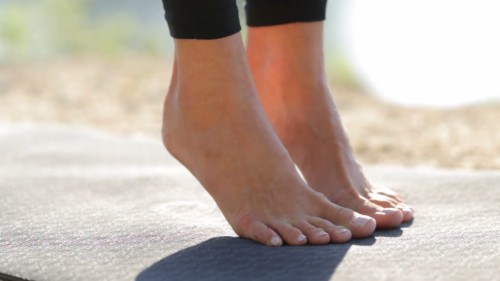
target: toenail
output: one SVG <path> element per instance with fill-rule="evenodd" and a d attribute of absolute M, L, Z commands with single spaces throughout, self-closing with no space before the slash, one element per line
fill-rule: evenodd
<path fill-rule="evenodd" d="M 403 208 L 403 212 L 411 214 L 413 214 L 413 210 L 409 208 Z"/>
<path fill-rule="evenodd" d="M 301 234 L 301 235 L 298 236 L 297 241 L 300 242 L 304 242 L 306 240 L 306 236 L 305 236 Z"/>
<path fill-rule="evenodd" d="M 364 227 L 365 226 L 373 220 L 369 217 L 357 215 L 354 215 L 352 220 L 351 221 L 352 224 L 360 227 Z"/>
<path fill-rule="evenodd" d="M 318 235 L 321 236 L 326 236 L 329 234 L 323 230 L 319 230 L 321 231 L 318 231 Z"/>
<path fill-rule="evenodd" d="M 272 246 L 279 246 L 281 242 L 281 240 L 277 237 L 273 237 L 270 242 Z"/>
<path fill-rule="evenodd" d="M 339 234 L 344 234 L 349 232 L 351 231 L 346 228 L 342 228 L 337 231 Z"/>
<path fill-rule="evenodd" d="M 390 215 L 400 212 L 400 210 L 399 209 L 391 208 L 385 208 L 387 209 L 383 209 L 382 213 L 389 215 Z"/>

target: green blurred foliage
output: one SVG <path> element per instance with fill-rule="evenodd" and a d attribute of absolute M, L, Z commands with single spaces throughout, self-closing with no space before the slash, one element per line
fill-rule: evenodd
<path fill-rule="evenodd" d="M 17 5 L 9 5 L 0 13 L 0 40 L 7 55 L 17 57 L 24 57 L 29 54 L 30 39 L 29 16 L 23 8 Z"/>
<path fill-rule="evenodd" d="M 131 53 L 139 53 L 143 55 L 158 56 L 166 54 L 164 40 L 167 32 L 160 34 L 145 29 L 131 13 L 106 13 L 105 17 L 92 17 L 89 12 L 91 6 L 103 0 L 37 0 L 25 1 L 12 1 L 0 8 L 0 62 L 19 62 L 41 57 L 93 55 L 118 58 Z M 343 54 L 334 48 L 327 47 L 327 61 L 326 66 L 333 81 L 344 85 L 357 87 L 358 83 L 347 60 Z M 242 20 L 244 24 L 244 0 L 237 0 Z M 242 28 L 242 38 L 246 38 L 247 28 L 243 23 Z"/>
<path fill-rule="evenodd" d="M 39 56 L 83 55 L 88 54 L 110 56 L 117 56 L 132 52 L 139 52 L 157 56 L 163 52 L 162 43 L 156 34 L 144 32 L 139 28 L 139 24 L 136 19 L 129 15 L 123 14 L 115 14 L 107 15 L 105 19 L 91 18 L 88 11 L 90 0 L 41 0 L 36 2 L 24 3 L 9 3 L 0 13 L 0 44 L 2 48 L 4 60 L 14 61 Z"/>
<path fill-rule="evenodd" d="M 339 52 L 335 52 L 328 56 L 327 55 L 326 67 L 332 82 L 335 84 L 340 84 L 345 87 L 356 88 L 360 88 L 361 86 L 359 80 L 354 73 L 350 63 L 349 62 L 346 57 Z"/>

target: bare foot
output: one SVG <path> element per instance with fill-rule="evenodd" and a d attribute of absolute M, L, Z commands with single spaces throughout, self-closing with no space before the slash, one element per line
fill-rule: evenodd
<path fill-rule="evenodd" d="M 285 243 L 293 245 L 335 243 L 345 242 L 354 237 L 366 237 L 374 231 L 376 223 L 373 219 L 334 204 L 323 195 L 307 186 L 295 170 L 293 161 L 269 123 L 258 100 L 246 59 L 240 35 L 237 34 L 217 40 L 176 40 L 176 64 L 171 86 L 164 105 L 163 139 L 168 150 L 191 171 L 215 200 L 227 220 L 237 234 L 270 246 L 279 246 Z"/>
<path fill-rule="evenodd" d="M 357 163 L 330 94 L 324 70 L 322 48 L 322 22 L 281 25 L 269 27 L 249 28 L 248 54 L 261 102 L 269 119 L 276 131 L 310 186 L 324 194 L 333 202 L 376 219 L 378 228 L 390 228 L 399 226 L 401 222 L 412 218 L 412 209 L 404 204 L 401 196 L 391 191 L 375 191 L 364 175 L 361 168 Z"/>

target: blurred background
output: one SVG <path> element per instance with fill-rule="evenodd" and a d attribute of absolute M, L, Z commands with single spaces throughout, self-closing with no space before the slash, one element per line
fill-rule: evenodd
<path fill-rule="evenodd" d="M 455 1 L 445 0 L 329 0 L 325 42 L 327 65 L 334 96 L 356 152 L 362 163 L 373 164 L 478 169 L 500 169 L 500 0 Z M 0 123 L 9 124 L 34 123 L 54 123 L 97 128 L 125 135 L 144 135 L 159 138 L 163 98 L 169 83 L 173 50 L 173 43 L 164 20 L 161 0 L 0 0 Z M 242 23 L 244 27 L 243 1 L 238 1 Z"/>

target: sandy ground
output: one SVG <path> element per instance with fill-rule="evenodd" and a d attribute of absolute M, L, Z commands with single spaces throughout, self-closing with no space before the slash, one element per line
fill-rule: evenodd
<path fill-rule="evenodd" d="M 34 62 L 29 64 L 0 65 L 0 122 L 24 122 L 63 123 L 90 126 L 125 134 L 146 134 L 159 138 L 162 104 L 170 77 L 169 60 L 156 58 L 130 57 L 115 60 L 91 58 L 67 59 Z M 391 164 L 411 166 L 432 166 L 452 168 L 490 169 L 500 169 L 500 104 L 482 104 L 456 109 L 405 108 L 384 103 L 356 89 L 333 85 L 335 98 L 354 147 L 361 162 L 369 164 Z"/>

